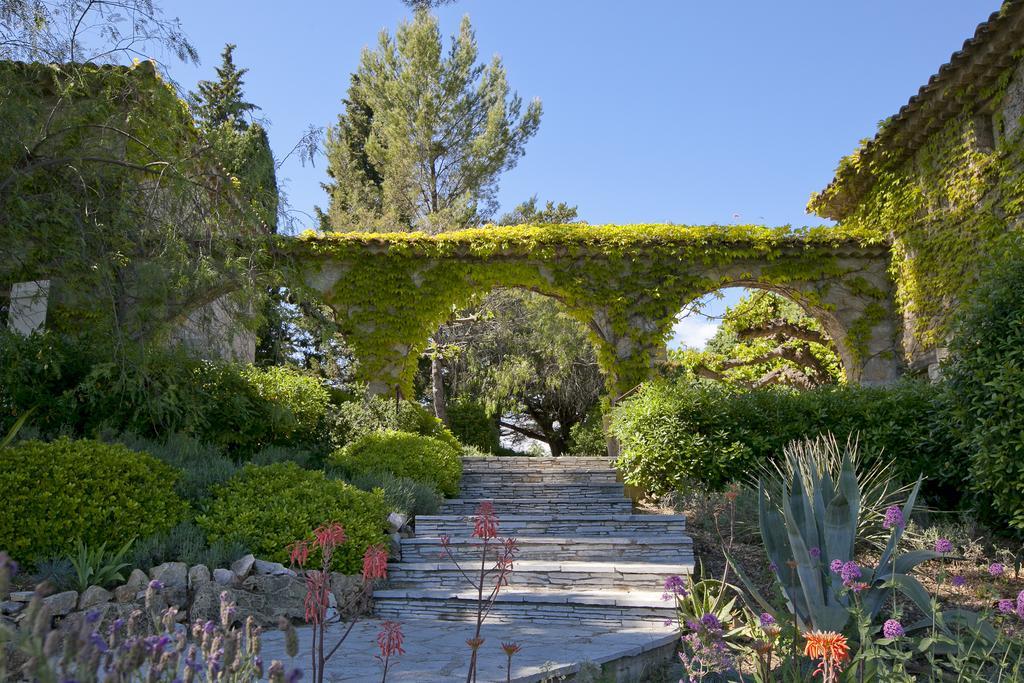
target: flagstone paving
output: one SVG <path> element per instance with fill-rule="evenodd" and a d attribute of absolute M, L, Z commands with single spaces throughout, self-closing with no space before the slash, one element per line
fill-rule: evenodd
<path fill-rule="evenodd" d="M 582 662 L 606 663 L 666 650 L 674 640 L 673 605 L 661 600 L 662 585 L 666 577 L 693 572 L 692 540 L 685 534 L 684 516 L 635 514 L 609 458 L 466 457 L 460 499 L 446 501 L 438 515 L 418 517 L 415 538 L 402 540 L 402 561 L 390 565 L 388 584 L 375 592 L 376 616 L 402 622 L 408 646 L 393 680 L 440 681 L 458 680 L 469 658 L 465 640 L 471 636 L 476 612 L 476 591 L 448 556 L 442 556 L 441 535 L 447 535 L 458 562 L 479 562 L 480 540 L 472 538 L 473 514 L 480 502 L 490 499 L 500 520 L 499 535 L 517 537 L 521 549 L 507 588 L 503 589 L 484 627 L 480 681 L 505 680 L 501 640 L 513 640 L 524 647 L 514 660 L 514 680 L 531 681 L 575 669 Z M 359 626 L 358 651 L 374 645 L 378 625 L 368 622 Z M 353 675 L 339 667 L 336 680 L 372 680 L 370 668 Z"/>

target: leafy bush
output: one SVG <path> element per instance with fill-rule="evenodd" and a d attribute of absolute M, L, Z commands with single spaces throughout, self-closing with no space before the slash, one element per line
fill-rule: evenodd
<path fill-rule="evenodd" d="M 209 497 L 214 486 L 225 482 L 237 472 L 238 466 L 214 447 L 182 434 L 171 434 L 163 441 L 148 439 L 130 434 L 123 434 L 107 440 L 123 444 L 132 450 L 146 452 L 180 471 L 181 475 L 176 482 L 175 489 L 180 496 L 196 505 L 200 505 Z"/>
<path fill-rule="evenodd" d="M 443 423 L 419 405 L 406 401 L 397 402 L 384 396 L 374 396 L 363 400 L 344 402 L 337 406 L 332 422 L 329 428 L 331 444 L 336 450 L 370 433 L 382 431 L 401 431 L 437 438 L 456 448 L 460 447 L 458 439 L 445 427 Z"/>
<path fill-rule="evenodd" d="M 396 475 L 434 484 L 441 492 L 450 497 L 457 494 L 462 471 L 460 450 L 436 438 L 397 431 L 388 431 L 367 434 L 332 455 L 330 462 L 347 475 L 356 475 L 383 469 Z"/>
<path fill-rule="evenodd" d="M 473 446 L 486 453 L 497 453 L 500 449 L 500 433 L 496 421 L 493 416 L 489 414 L 485 406 L 478 402 L 460 398 L 447 406 L 447 419 L 449 429 L 459 442 L 468 446 Z"/>
<path fill-rule="evenodd" d="M 958 503 L 967 466 L 957 453 L 946 393 L 941 387 L 910 379 L 886 387 L 828 386 L 802 392 L 776 388 L 743 391 L 686 378 L 657 380 L 643 386 L 635 395 L 614 409 L 611 428 L 621 445 L 619 465 L 627 481 L 657 495 L 678 489 L 691 480 L 716 488 L 754 472 L 757 465 L 780 458 L 785 443 L 830 432 L 843 442 L 852 434 L 858 435 L 865 466 L 882 456 L 895 460 L 894 474 L 905 482 L 914 481 L 920 473 L 926 478 L 922 490 L 929 500 L 949 506 Z"/>
<path fill-rule="evenodd" d="M 594 409 L 585 420 L 574 425 L 570 431 L 571 442 L 570 455 L 581 456 L 602 456 L 607 455 L 607 442 L 602 423 L 602 414 L 600 409 Z"/>
<path fill-rule="evenodd" d="M 203 564 L 209 568 L 228 567 L 234 561 L 248 553 L 249 549 L 246 544 L 236 540 L 216 540 L 208 542 L 204 531 L 193 522 L 187 521 L 179 524 L 167 531 L 141 539 L 134 544 L 131 556 L 131 565 L 146 571 L 164 562 L 175 561 L 185 562 L 190 565 Z"/>
<path fill-rule="evenodd" d="M 946 373 L 963 447 L 970 455 L 972 488 L 983 495 L 979 497 L 1000 520 L 1019 531 L 1024 531 L 1024 324 L 1024 255 L 1016 249 L 1012 258 L 992 271 L 979 287 L 957 322 L 950 347 L 951 357 Z"/>
<path fill-rule="evenodd" d="M 123 446 L 88 440 L 75 441 L 65 438 L 51 443 L 28 441 L 0 450 L 0 491 L 4 491 L 4 503 L 0 508 L 0 546 L 9 550 L 16 559 L 31 560 L 71 553 L 76 539 L 93 546 L 105 542 L 118 546 L 137 536 L 144 536 L 171 528 L 186 514 L 187 506 L 173 490 L 179 473 L 148 454 L 134 452 Z"/>
<path fill-rule="evenodd" d="M 364 492 L 342 481 L 329 479 L 321 472 L 306 470 L 293 463 L 278 463 L 264 466 L 247 465 L 224 486 L 218 487 L 208 513 L 197 518 L 198 523 L 206 532 L 211 543 L 218 540 L 243 542 L 260 557 L 283 562 L 288 562 L 287 546 L 297 540 L 310 538 L 313 530 L 325 522 L 338 522 L 344 526 L 348 540 L 336 551 L 334 566 L 341 571 L 354 574 L 361 566 L 361 558 L 367 546 L 385 541 L 384 532 L 388 507 L 382 492 Z"/>
<path fill-rule="evenodd" d="M 283 462 L 292 462 L 304 468 L 309 468 L 317 466 L 323 458 L 316 453 L 305 449 L 283 446 L 268 446 L 253 455 L 250 462 L 257 465 L 268 465 Z"/>
<path fill-rule="evenodd" d="M 378 488 L 382 490 L 391 509 L 413 516 L 420 515 L 433 515 L 437 513 L 443 501 L 443 497 L 434 485 L 406 477 L 399 477 L 387 471 L 370 471 L 351 478 L 351 484 L 364 491 L 371 491 Z"/>
<path fill-rule="evenodd" d="M 25 337 L 0 331 L 0 433 L 5 432 L 20 415 L 35 407 L 29 425 L 47 437 L 128 432 L 161 441 L 174 432 L 184 434 L 243 458 L 267 445 L 317 446 L 326 438 L 325 417 L 330 396 L 320 380 L 286 367 L 263 368 L 196 359 L 180 351 L 148 351 L 144 356 L 116 363 L 98 356 L 89 346 L 72 342 L 52 332 Z"/>

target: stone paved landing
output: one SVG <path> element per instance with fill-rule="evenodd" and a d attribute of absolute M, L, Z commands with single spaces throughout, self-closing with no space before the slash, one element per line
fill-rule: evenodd
<path fill-rule="evenodd" d="M 692 540 L 686 535 L 684 516 L 635 514 L 609 458 L 466 457 L 460 498 L 446 501 L 438 515 L 418 517 L 416 538 L 402 540 L 402 561 L 389 565 L 389 582 L 374 593 L 377 616 L 416 625 L 416 630 L 406 630 L 410 643 L 426 628 L 425 636 L 443 638 L 449 656 L 465 657 L 465 639 L 471 636 L 475 615 L 475 594 L 468 580 L 441 552 L 439 535 L 448 535 L 455 555 L 465 568 L 479 563 L 479 540 L 471 538 L 474 511 L 483 500 L 491 501 L 499 520 L 499 536 L 517 536 L 521 550 L 506 588 L 502 591 L 484 627 L 483 636 L 500 661 L 500 640 L 509 638 L 537 651 L 521 661 L 517 680 L 539 680 L 541 665 L 550 660 L 556 669 L 590 661 L 606 663 L 661 649 L 675 639 L 667 620 L 675 622 L 673 605 L 660 600 L 661 587 L 666 577 L 693 572 Z M 423 675 L 441 675 L 444 681 L 444 659 L 438 651 L 434 649 L 416 650 L 429 660 L 408 665 Z"/>
<path fill-rule="evenodd" d="M 488 624 L 484 628 L 486 640 L 480 651 L 478 679 L 481 683 L 505 681 L 505 656 L 500 647 L 501 642 L 512 640 L 521 644 L 523 649 L 513 660 L 512 681 L 530 683 L 575 672 L 582 661 L 601 664 L 627 656 L 636 656 L 676 641 L 674 633 L 663 625 L 650 625 L 611 629 L 597 626 L 576 626 L 570 629 L 560 624 L 527 623 L 523 624 Z M 412 683 L 447 683 L 464 680 L 468 659 L 468 650 L 464 640 L 472 635 L 468 624 L 420 619 L 402 619 L 405 653 L 389 671 L 388 681 Z M 333 682 L 380 681 L 381 669 L 374 656 L 378 651 L 376 637 L 380 629 L 380 620 L 375 619 L 358 623 L 346 642 L 327 666 L 325 679 Z M 263 637 L 262 657 L 266 663 L 276 658 L 284 661 L 287 667 L 300 666 L 307 669 L 311 634 L 309 628 L 299 628 L 301 656 L 291 663 L 285 655 L 282 633 L 269 629 Z M 332 646 L 339 627 L 335 624 L 326 642 Z"/>

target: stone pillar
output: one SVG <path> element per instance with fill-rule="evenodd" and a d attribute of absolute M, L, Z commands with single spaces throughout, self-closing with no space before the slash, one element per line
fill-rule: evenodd
<path fill-rule="evenodd" d="M 46 318 L 50 288 L 50 280 L 14 283 L 10 292 L 10 302 L 7 323 L 9 329 L 19 334 L 27 336 L 43 328 Z"/>

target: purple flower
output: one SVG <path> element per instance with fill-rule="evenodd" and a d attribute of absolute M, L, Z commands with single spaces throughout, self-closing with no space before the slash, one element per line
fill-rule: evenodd
<path fill-rule="evenodd" d="M 99 620 L 102 615 L 100 610 L 91 610 L 86 613 L 85 621 L 90 624 L 94 624 Z"/>
<path fill-rule="evenodd" d="M 205 633 L 210 634 L 214 633 L 216 629 L 216 624 L 211 619 L 204 624 L 203 629 Z"/>
<path fill-rule="evenodd" d="M 295 683 L 303 678 L 303 671 L 299 668 L 294 668 L 288 675 L 286 679 L 286 683 Z"/>
<path fill-rule="evenodd" d="M 1016 599 L 1016 611 L 1018 616 L 1022 619 L 1024 619 L 1024 589 L 1018 595 Z"/>
<path fill-rule="evenodd" d="M 809 549 L 809 554 L 811 558 L 817 559 L 821 557 L 821 552 L 820 548 L 815 546 Z"/>
<path fill-rule="evenodd" d="M 778 573 L 778 566 L 773 562 L 775 561 L 771 561 L 768 566 L 770 571 L 774 573 Z"/>
<path fill-rule="evenodd" d="M 857 579 L 861 578 L 861 570 L 857 563 L 851 560 L 843 564 L 839 573 L 842 580 L 845 585 L 848 585 L 852 583 Z"/>
<path fill-rule="evenodd" d="M 885 638 L 896 639 L 904 636 L 905 632 L 901 623 L 895 619 L 889 619 L 883 623 L 883 635 Z"/>
<path fill-rule="evenodd" d="M 945 554 L 953 552 L 953 546 L 949 539 L 941 538 L 936 541 L 935 546 L 935 551 L 942 554 Z"/>
<path fill-rule="evenodd" d="M 842 570 L 844 563 L 841 559 L 834 559 L 830 564 L 830 569 L 832 573 L 839 574 Z"/>
<path fill-rule="evenodd" d="M 996 562 L 998 563 L 993 563 L 988 567 L 988 571 L 991 576 L 996 577 L 1002 576 L 1005 572 L 1005 568 L 1003 564 Z"/>
<path fill-rule="evenodd" d="M 962 575 L 954 575 L 951 582 L 954 587 L 963 587 L 966 583 L 966 578 Z"/>
<path fill-rule="evenodd" d="M 154 590 L 161 590 L 164 588 L 164 584 L 158 579 L 154 579 L 149 582 L 148 587 Z"/>
<path fill-rule="evenodd" d="M 761 613 L 759 619 L 761 628 L 764 628 L 775 624 L 776 622 L 775 618 L 771 614 L 764 612 L 766 613 Z"/>
<path fill-rule="evenodd" d="M 679 576 L 669 576 L 664 583 L 664 592 L 662 596 L 662 600 L 667 600 L 674 596 L 686 597 L 689 594 L 685 587 L 685 580 Z"/>
<path fill-rule="evenodd" d="M 109 649 L 108 645 L 101 635 L 96 632 L 92 632 L 89 637 L 89 641 L 96 649 L 100 653 L 106 653 Z"/>
<path fill-rule="evenodd" d="M 887 529 L 896 527 L 901 529 L 905 527 L 905 520 L 902 512 L 899 506 L 893 505 L 886 509 L 883 523 L 883 527 Z"/>
<path fill-rule="evenodd" d="M 1013 613 L 1015 609 L 1014 601 L 1010 599 L 1000 599 L 998 602 L 998 608 L 999 612 L 1006 614 Z"/>
<path fill-rule="evenodd" d="M 710 630 L 721 630 L 722 626 L 718 618 L 713 613 L 707 613 L 701 617 L 701 624 Z"/>

